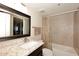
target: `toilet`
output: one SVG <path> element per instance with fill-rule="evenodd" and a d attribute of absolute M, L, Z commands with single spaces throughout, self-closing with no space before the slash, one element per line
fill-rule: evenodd
<path fill-rule="evenodd" d="M 53 54 L 52 50 L 51 50 L 47 48 L 43 48 L 43 56 L 53 56 Z"/>

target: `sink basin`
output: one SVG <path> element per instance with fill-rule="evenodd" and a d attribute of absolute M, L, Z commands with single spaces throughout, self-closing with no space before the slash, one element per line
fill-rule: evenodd
<path fill-rule="evenodd" d="M 25 49 L 31 48 L 39 43 L 37 42 L 32 41 L 34 42 L 29 42 L 24 44 L 19 47 L 21 47 Z"/>

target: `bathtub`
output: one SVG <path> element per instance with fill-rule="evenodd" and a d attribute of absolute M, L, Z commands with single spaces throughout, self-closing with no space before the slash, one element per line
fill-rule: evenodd
<path fill-rule="evenodd" d="M 54 56 L 78 56 L 74 48 L 72 47 L 67 46 L 59 44 L 52 43 L 52 51 Z"/>

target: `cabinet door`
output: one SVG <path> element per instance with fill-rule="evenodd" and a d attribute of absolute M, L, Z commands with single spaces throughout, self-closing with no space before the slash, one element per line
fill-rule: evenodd
<path fill-rule="evenodd" d="M 42 46 L 40 47 L 31 53 L 29 56 L 42 56 Z"/>

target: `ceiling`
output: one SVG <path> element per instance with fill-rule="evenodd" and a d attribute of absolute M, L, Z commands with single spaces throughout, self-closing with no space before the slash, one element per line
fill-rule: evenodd
<path fill-rule="evenodd" d="M 35 10 L 35 11 L 39 12 L 43 15 L 53 15 L 58 14 L 64 12 L 75 10 L 79 8 L 79 3 L 23 3 L 24 5 L 25 6 Z"/>
<path fill-rule="evenodd" d="M 9 0 L 7 1 L 7 0 L 0 0 L 0 2 L 7 3 L 7 4 L 16 3 L 17 4 L 19 2 L 19 3 L 22 3 L 25 7 L 28 7 L 38 12 L 40 12 L 42 15 L 56 15 L 56 14 L 60 14 L 64 12 L 68 12 L 68 11 L 76 10 L 79 9 L 79 3 L 27 3 L 33 1 L 33 0 L 13 0 L 13 1 L 12 0 Z M 44 0 L 44 2 L 48 0 Z M 41 0 L 38 0 L 41 1 Z M 48 1 L 49 1 L 49 0 Z"/>

